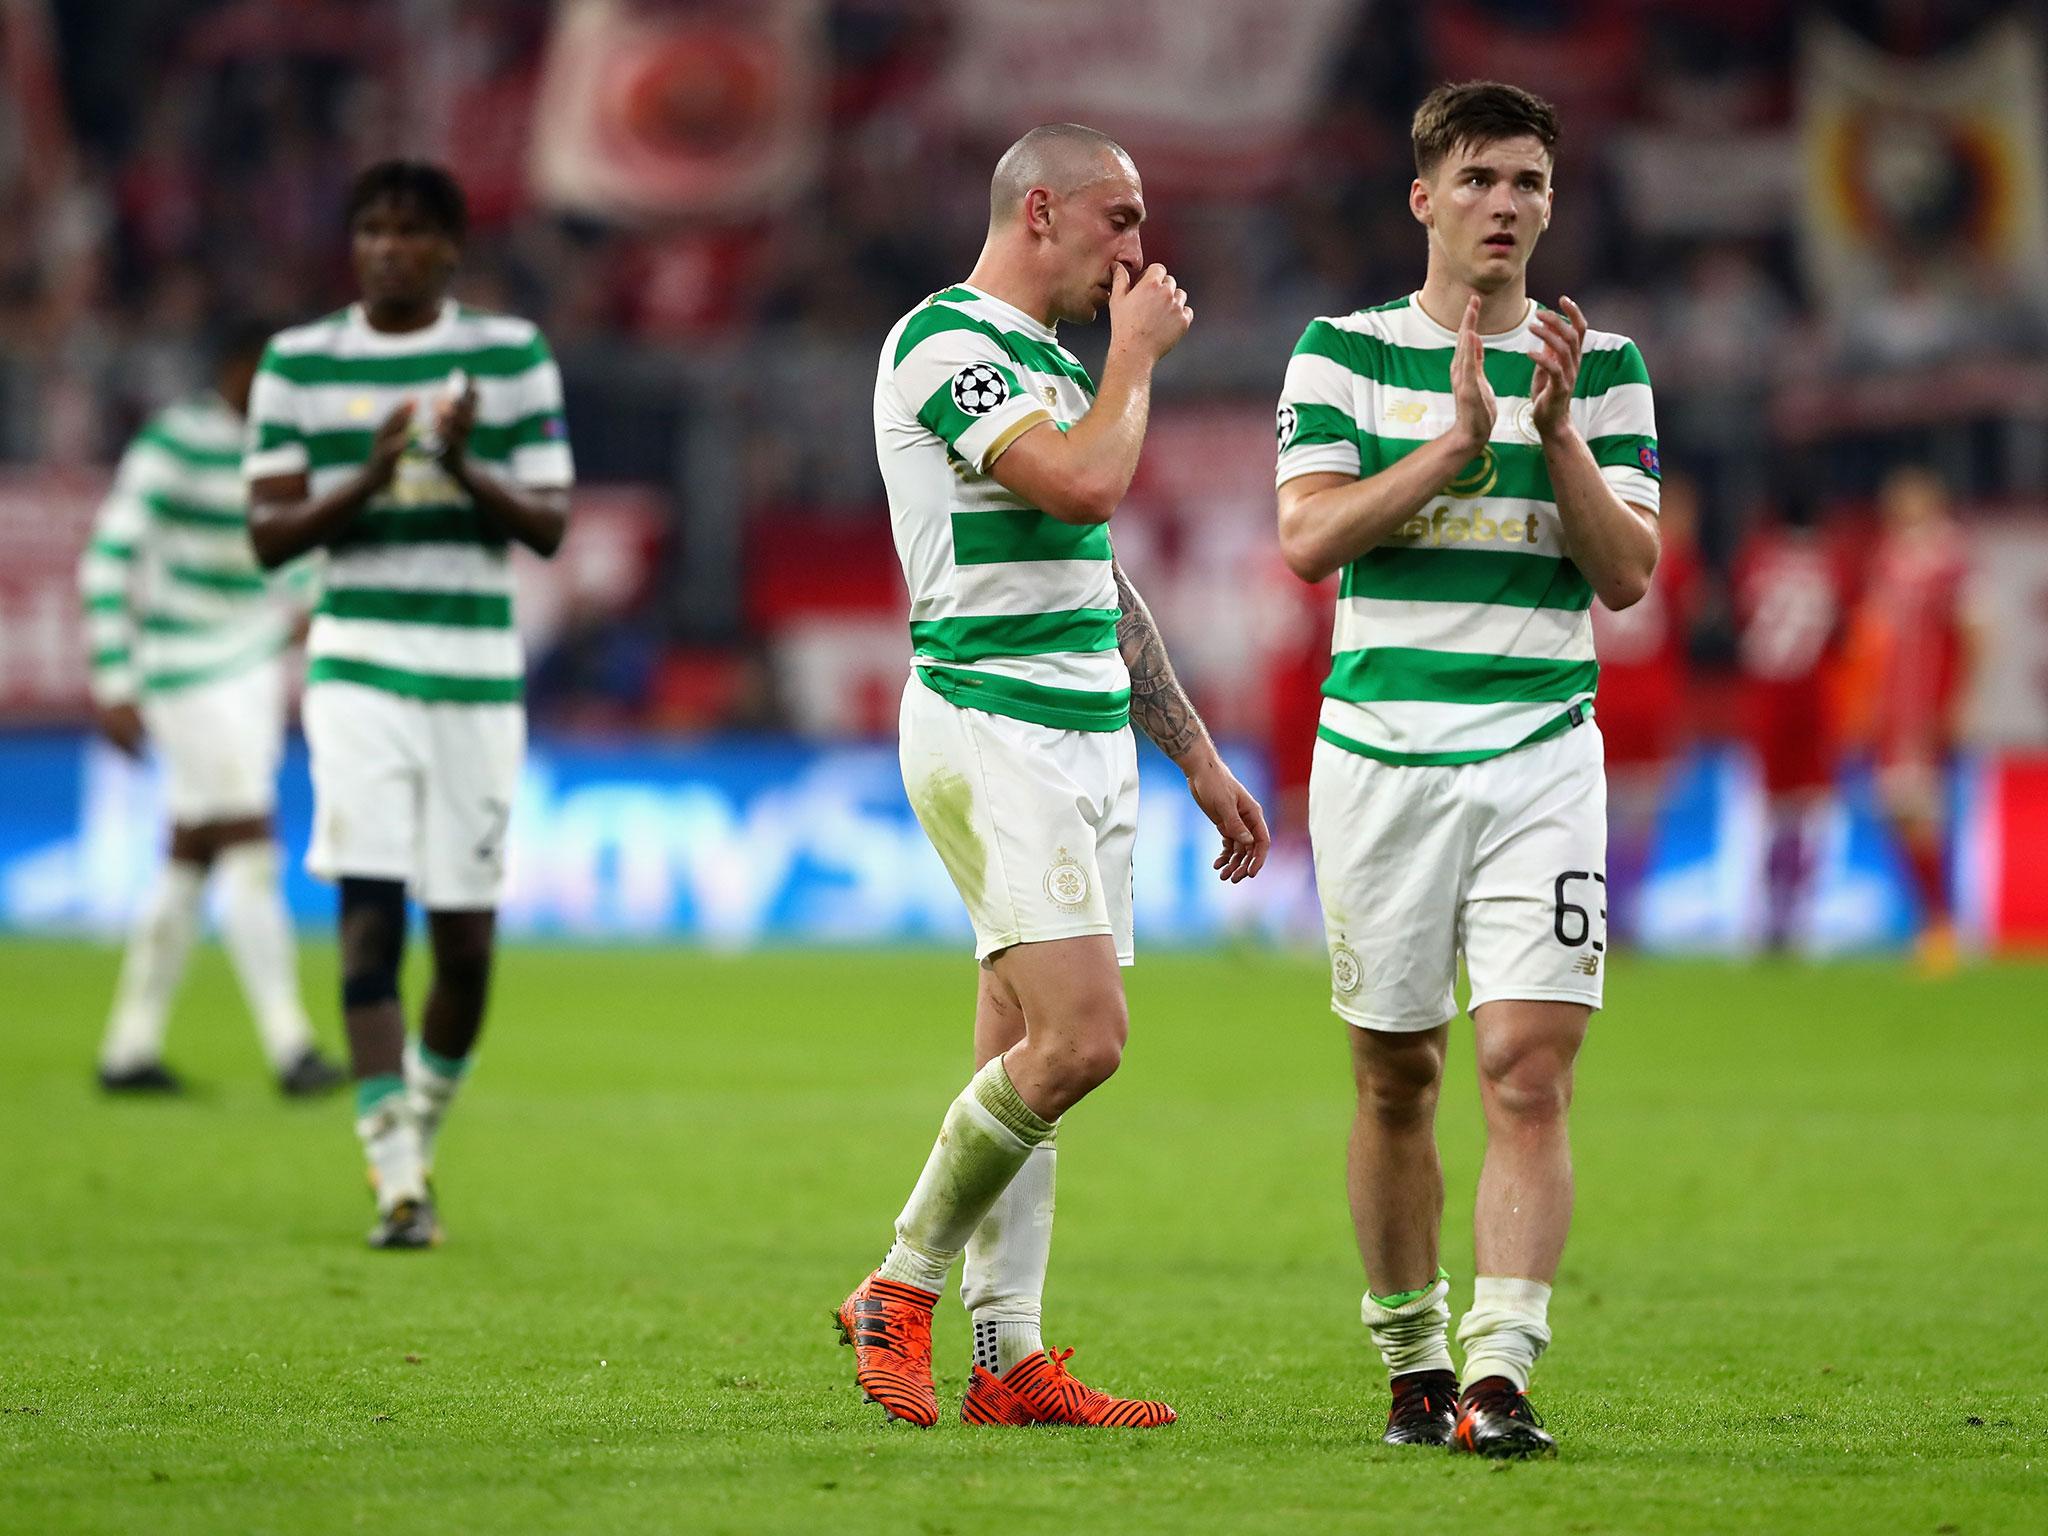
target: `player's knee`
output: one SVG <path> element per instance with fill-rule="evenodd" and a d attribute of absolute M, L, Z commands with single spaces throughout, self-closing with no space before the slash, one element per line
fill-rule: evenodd
<path fill-rule="evenodd" d="M 1106 1027 L 1086 1039 L 1077 1055 L 1078 1074 L 1091 1090 L 1109 1080 L 1119 1068 L 1127 1039 L 1127 1028 L 1119 1021 L 1114 1028 Z"/>
<path fill-rule="evenodd" d="M 1120 997 L 1106 1000 L 1066 1025 L 1061 1046 L 1049 1054 L 1053 1074 L 1064 1097 L 1075 1101 L 1110 1079 L 1119 1068 L 1128 1036 L 1128 1018 Z"/>
<path fill-rule="evenodd" d="M 1444 1059 L 1439 1042 L 1427 1036 L 1387 1034 L 1360 1030 L 1354 1040 L 1355 1075 L 1360 1114 L 1392 1127 L 1429 1121 L 1433 1116 L 1440 1090 Z"/>
<path fill-rule="evenodd" d="M 403 885 L 397 881 L 344 878 L 341 883 L 340 930 L 343 1004 L 350 1009 L 396 1000 L 405 938 L 406 917 Z"/>
<path fill-rule="evenodd" d="M 1484 1100 L 1490 1120 L 1520 1123 L 1540 1123 L 1562 1120 L 1569 1110 L 1573 1089 L 1573 1070 L 1571 1054 L 1559 1050 L 1539 1048 L 1501 1056 L 1498 1060 L 1481 1062 L 1481 1077 Z"/>

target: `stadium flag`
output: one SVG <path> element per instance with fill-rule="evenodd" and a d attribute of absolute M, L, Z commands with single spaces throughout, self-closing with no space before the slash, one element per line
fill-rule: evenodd
<path fill-rule="evenodd" d="M 1172 189 L 1180 195 L 1238 195 L 1272 186 L 1294 168 L 1300 132 L 1363 0 L 1207 0 L 1200 6 L 1149 0 L 1106 6 L 1098 0 L 958 0 L 946 72 L 949 107 L 963 127 L 1003 142 L 1039 122 L 1077 121 L 1112 134 L 1132 152 L 1149 187 Z"/>
<path fill-rule="evenodd" d="M 749 5 L 655 5 L 629 0 L 564 0 L 558 11 L 543 67 L 531 147 L 531 178 L 537 199 L 558 209 L 627 221 L 679 215 L 744 216 L 786 204 L 806 188 L 817 167 L 825 110 L 821 63 L 823 18 L 820 0 L 753 0 Z"/>
<path fill-rule="evenodd" d="M 1892 286 L 1893 265 L 1901 255 L 1917 258 L 1937 282 L 1962 294 L 1981 293 L 1987 284 L 2040 301 L 2048 298 L 2048 114 L 2044 107 L 2042 48 L 2034 32 L 2017 18 L 1986 27 L 1972 42 L 1937 57 L 1906 60 L 1873 47 L 1835 23 L 1815 18 L 1805 31 L 1800 80 L 1799 124 L 1805 185 L 1799 201 L 1804 262 L 1816 292 L 1835 310 L 1861 305 Z"/>

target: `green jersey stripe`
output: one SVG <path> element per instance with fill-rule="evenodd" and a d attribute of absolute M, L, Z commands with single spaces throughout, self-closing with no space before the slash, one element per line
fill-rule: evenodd
<path fill-rule="evenodd" d="M 1116 626 L 1120 609 L 1078 609 L 1046 613 L 963 617 L 910 623 L 911 638 L 918 655 L 938 661 L 967 664 L 1002 657 L 1111 651 L 1117 648 Z"/>
<path fill-rule="evenodd" d="M 925 340 L 948 331 L 962 330 L 975 332 L 986 336 L 1001 345 L 1003 333 L 997 326 L 946 304 L 932 303 L 917 311 L 906 324 L 899 337 L 891 366 L 900 366 L 912 351 Z"/>
<path fill-rule="evenodd" d="M 121 613 L 126 611 L 128 606 L 128 598 L 123 592 L 91 594 L 84 599 L 84 609 L 90 613 Z"/>
<path fill-rule="evenodd" d="M 194 686 L 237 674 L 280 653 L 284 647 L 283 635 L 273 634 L 262 638 L 257 644 L 205 664 L 186 667 L 146 670 L 143 676 L 144 687 L 151 692 L 163 692 Z"/>
<path fill-rule="evenodd" d="M 523 680 L 516 677 L 475 677 L 418 671 L 328 655 L 313 657 L 308 669 L 308 683 L 345 682 L 379 689 L 427 702 L 476 703 L 518 703 L 523 695 Z"/>
<path fill-rule="evenodd" d="M 246 526 L 246 513 L 239 506 L 225 509 L 176 498 L 160 493 L 146 493 L 142 499 L 154 517 L 164 522 L 178 525 L 222 529 L 238 529 Z"/>
<path fill-rule="evenodd" d="M 265 421 L 258 424 L 255 451 L 264 452 L 297 444 L 306 447 L 309 470 L 358 467 L 370 460 L 374 439 L 373 429 L 338 429 L 305 433 L 289 423 Z M 469 448 L 471 458 L 490 465 L 501 466 L 509 459 L 512 449 L 522 444 L 512 436 L 523 423 L 501 428 L 478 427 L 473 433 Z"/>
<path fill-rule="evenodd" d="M 1283 450 L 1310 444 L 1355 443 L 1359 436 L 1358 424 L 1349 414 L 1333 406 L 1305 403 L 1295 408 L 1295 430 L 1282 446 Z"/>
<path fill-rule="evenodd" d="M 145 633 L 176 636 L 212 635 L 221 627 L 217 620 L 205 620 L 159 611 L 151 611 L 141 618 L 141 627 Z"/>
<path fill-rule="evenodd" d="M 486 628 L 512 628 L 513 616 L 511 596 L 501 593 L 333 587 L 324 593 L 317 612 L 334 618 Z"/>
<path fill-rule="evenodd" d="M 338 467 L 355 468 L 367 463 L 371 455 L 374 433 L 367 430 L 342 429 L 305 434 L 301 439 L 307 448 L 309 469 L 316 471 Z M 470 458 L 500 468 L 509 451 L 496 451 L 498 445 L 487 441 L 480 445 L 473 437 L 470 449 Z"/>
<path fill-rule="evenodd" d="M 1401 700 L 1474 705 L 1515 702 L 1568 702 L 1595 689 L 1599 663 L 1516 656 L 1491 656 L 1384 646 L 1336 654 L 1323 692 L 1328 696 L 1356 703 Z"/>
<path fill-rule="evenodd" d="M 958 670 L 944 667 L 920 666 L 916 669 L 918 677 L 956 707 L 977 709 L 1057 729 L 1105 732 L 1127 728 L 1129 721 L 1129 688 L 1102 691 L 1071 689 L 1031 683 L 993 673 Z"/>
<path fill-rule="evenodd" d="M 374 508 L 359 513 L 329 545 L 336 550 L 385 545 L 456 543 L 503 547 L 509 540 L 491 517 L 473 506 L 446 504 L 426 504 L 407 508 Z"/>
<path fill-rule="evenodd" d="M 261 572 L 217 569 L 178 564 L 168 564 L 163 567 L 165 575 L 175 581 L 220 592 L 240 594 L 260 594 L 267 591 L 269 585 Z"/>
<path fill-rule="evenodd" d="M 1488 495 L 1550 501 L 1555 500 L 1540 444 L 1495 441 L 1465 465 L 1440 494 L 1450 497 Z M 1282 448 L 1283 452 L 1311 444 L 1354 443 L 1359 447 L 1365 474 L 1375 473 L 1426 444 L 1430 439 L 1378 435 L 1362 431 L 1353 417 L 1338 407 L 1306 403 L 1295 407 L 1295 429 Z M 1654 475 L 1658 439 L 1642 434 L 1615 434 L 1590 437 L 1587 444 L 1598 465 L 1638 467 Z"/>
<path fill-rule="evenodd" d="M 111 560 L 123 562 L 132 561 L 137 554 L 133 544 L 103 537 L 96 537 L 88 544 L 88 552 Z"/>
<path fill-rule="evenodd" d="M 988 336 L 1025 367 L 1039 373 L 1067 377 L 1092 397 L 1095 387 L 1085 368 L 1060 348 L 1014 330 L 1007 330 L 950 306 L 948 302 L 935 302 L 918 312 L 904 327 L 895 351 L 894 364 L 898 366 L 922 341 L 951 330 L 969 330 Z M 957 289 L 964 296 L 955 302 L 972 302 L 976 296 Z"/>
<path fill-rule="evenodd" d="M 280 353 L 273 349 L 263 358 L 262 369 L 297 385 L 344 384 L 383 386 L 409 386 L 443 381 L 458 368 L 474 378 L 496 378 L 517 375 L 549 360 L 548 350 L 538 335 L 524 345 L 496 345 L 387 356 L 345 357 L 322 351 Z"/>
<path fill-rule="evenodd" d="M 559 410 L 547 410 L 530 414 L 508 423 L 494 425 L 479 422 L 472 429 L 467 450 L 474 456 L 485 459 L 508 460 L 516 448 L 551 441 L 567 442 L 564 414 Z"/>
<path fill-rule="evenodd" d="M 94 650 L 91 654 L 90 663 L 95 669 L 128 664 L 130 657 L 130 650 L 125 646 L 111 646 Z"/>
<path fill-rule="evenodd" d="M 1397 389 L 1451 393 L 1450 365 L 1456 349 L 1449 347 L 1423 349 L 1398 346 L 1372 336 L 1346 330 L 1320 320 L 1311 323 L 1294 349 L 1295 355 L 1308 354 L 1325 357 L 1384 386 Z M 1535 366 L 1529 354 L 1489 349 L 1484 352 L 1485 375 L 1498 396 L 1529 396 Z"/>
<path fill-rule="evenodd" d="M 147 444 L 194 468 L 239 468 L 243 453 L 239 446 L 212 448 L 195 445 L 177 436 L 159 420 L 145 427 L 134 440 L 139 444 Z"/>
<path fill-rule="evenodd" d="M 1403 346 L 1319 320 L 1311 323 L 1294 349 L 1295 354 L 1320 355 L 1388 389 L 1451 394 L 1452 346 L 1421 348 Z M 1632 345 L 1583 353 L 1574 398 L 1595 398 L 1622 384 L 1650 382 L 1640 352 Z M 1529 397 L 1533 389 L 1534 359 L 1529 353 L 1489 348 L 1484 351 L 1485 374 L 1498 396 Z"/>
<path fill-rule="evenodd" d="M 1658 465 L 1658 440 L 1651 436 L 1636 434 L 1614 434 L 1588 438 L 1588 445 L 1597 463 L 1603 466 L 1626 466 L 1639 469 L 1656 479 L 1662 480 Z"/>
<path fill-rule="evenodd" d="M 940 384 L 918 410 L 918 419 L 922 425 L 943 439 L 950 448 L 957 448 L 960 438 L 982 418 L 962 412 L 953 401 L 952 380 L 948 379 Z M 993 368 L 1004 377 L 1013 397 L 1022 390 L 1014 371 L 1000 365 L 991 363 L 984 366 Z"/>
<path fill-rule="evenodd" d="M 951 513 L 951 523 L 955 564 L 965 566 L 1017 562 L 1087 560 L 1108 561 L 1112 557 L 1108 526 L 1066 524 L 1034 507 Z"/>
<path fill-rule="evenodd" d="M 1381 545 L 1344 568 L 1339 596 L 1439 602 L 1491 603 L 1524 608 L 1589 609 L 1593 595 L 1589 582 L 1571 561 L 1557 557 L 1501 550 L 1402 548 Z"/>
<path fill-rule="evenodd" d="M 1582 353 L 1579 373 L 1573 394 L 1578 398 L 1599 396 L 1618 385 L 1650 383 L 1646 365 L 1639 350 L 1632 342 L 1618 348 L 1591 350 Z"/>
<path fill-rule="evenodd" d="M 1571 713 L 1567 710 L 1550 720 L 1508 749 L 1488 748 L 1479 750 L 1407 753 L 1394 751 L 1365 743 L 1325 725 L 1318 725 L 1318 737 L 1344 749 L 1393 766 L 1452 766 L 1487 760 L 1502 755 L 1502 751 L 1536 744 L 1561 734 L 1572 727 Z"/>

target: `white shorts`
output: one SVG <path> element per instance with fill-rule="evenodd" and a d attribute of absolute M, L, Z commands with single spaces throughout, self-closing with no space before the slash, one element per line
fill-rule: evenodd
<path fill-rule="evenodd" d="M 452 911 L 496 908 L 504 885 L 506 832 L 524 755 L 525 719 L 521 704 L 428 703 L 349 682 L 319 682 L 308 688 L 301 708 L 315 794 L 314 832 L 305 864 L 320 878 L 362 877 L 401 880 L 428 910 Z"/>
<path fill-rule="evenodd" d="M 978 960 L 1013 945 L 1095 934 L 1110 934 L 1120 964 L 1133 961 L 1132 879 L 1139 787 L 1135 742 L 1129 729 L 1107 732 L 1062 730 L 950 704 L 913 675 L 905 689 L 900 718 L 900 761 L 910 804 L 965 902 L 975 931 Z"/>
<path fill-rule="evenodd" d="M 144 724 L 164 764 L 168 807 L 174 824 L 193 825 L 270 816 L 274 811 L 284 723 L 282 662 L 273 658 L 227 677 L 147 696 L 139 704 Z"/>
<path fill-rule="evenodd" d="M 1600 1007 L 1607 932 L 1605 890 L 1606 822 L 1602 740 L 1591 721 L 1548 740 L 1473 764 L 1393 767 L 1318 739 L 1310 781 L 1310 827 L 1331 962 L 1333 1011 L 1359 1027 L 1400 1032 L 1434 1029 L 1456 1015 L 1455 980 L 1460 951 L 1469 971 L 1471 1008 L 1499 999 L 1572 1001 Z"/>

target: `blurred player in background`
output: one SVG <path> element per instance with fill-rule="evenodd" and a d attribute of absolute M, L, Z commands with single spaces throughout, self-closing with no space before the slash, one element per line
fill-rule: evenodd
<path fill-rule="evenodd" d="M 841 1306 L 837 1320 L 856 1353 L 856 1384 L 893 1417 L 926 1426 L 937 1422 L 929 1346 L 932 1313 L 952 1263 L 965 1251 L 962 1297 L 972 1314 L 975 1358 L 961 1415 L 970 1423 L 1153 1427 L 1174 1421 L 1167 1404 L 1115 1398 L 1078 1381 L 1040 1336 L 1055 1187 L 1054 1137 L 1061 1115 L 1116 1071 L 1129 1026 L 1119 967 L 1133 959 L 1132 868 L 1139 791 L 1134 722 L 1187 774 L 1190 793 L 1225 838 L 1217 869 L 1233 882 L 1257 873 L 1270 842 L 1259 806 L 1226 768 L 1173 674 L 1153 619 L 1114 559 L 1107 524 L 1130 485 L 1147 425 L 1153 369 L 1190 326 L 1186 297 L 1161 267 L 1142 268 L 1143 191 L 1128 155 L 1101 134 L 1069 124 L 1036 128 L 1005 152 L 993 176 L 988 240 L 968 281 L 934 295 L 889 332 L 874 396 L 877 448 L 910 595 L 914 669 L 902 699 L 900 756 L 909 801 L 969 908 L 980 964 L 973 1078 L 952 1104 L 882 1264 Z M 1112 334 L 1099 390 L 1054 334 L 1059 321 L 1088 322 L 1107 306 Z"/>
<path fill-rule="evenodd" d="M 1921 913 L 1920 957 L 1924 968 L 1937 975 L 1952 969 L 1958 959 L 1946 868 L 1947 781 L 1950 761 L 1960 742 L 1983 632 L 1968 602 L 1968 549 L 1941 479 L 1923 468 L 1904 468 L 1887 478 L 1880 495 L 1883 535 L 1853 627 L 1851 671 L 1855 728 L 1872 752 L 1881 803 L 1908 860 Z"/>
<path fill-rule="evenodd" d="M 291 1096 L 318 1094 L 340 1085 L 342 1073 L 318 1051 L 300 998 L 292 927 L 283 903 L 273 815 L 286 709 L 282 655 L 314 579 L 311 563 L 296 563 L 277 580 L 267 579 L 250 551 L 240 455 L 250 382 L 268 332 L 247 324 L 224 332 L 215 349 L 214 387 L 156 414 L 127 449 L 80 566 L 92 658 L 92 688 L 102 732 L 121 750 L 138 759 L 152 743 L 163 764 L 172 823 L 168 856 L 131 936 L 99 1063 L 99 1082 L 110 1092 L 176 1092 L 183 1084 L 162 1060 L 167 1014 L 198 928 L 208 876 L 219 878 L 223 937 L 279 1087 Z"/>
<path fill-rule="evenodd" d="M 1555 1453 L 1525 1393 L 1531 1369 L 1551 1338 L 1546 1314 L 1574 1200 L 1567 1122 L 1575 1059 L 1602 995 L 1606 823 L 1601 733 L 1590 717 L 1598 670 L 1588 609 L 1595 597 L 1622 610 L 1647 592 L 1658 557 L 1659 463 L 1648 371 L 1628 338 L 1592 330 L 1569 297 L 1547 310 L 1527 297 L 1526 266 L 1552 212 L 1556 112 L 1516 87 L 1479 81 L 1434 91 L 1414 115 L 1410 211 L 1429 233 L 1424 286 L 1389 305 L 1311 322 L 1290 360 L 1279 410 L 1279 533 L 1288 564 L 1306 581 L 1344 570 L 1311 784 L 1311 831 L 1331 959 L 1333 1010 L 1348 1023 L 1358 1100 L 1348 1170 L 1353 1219 L 1369 1287 L 1361 1311 L 1390 1373 L 1393 1400 L 1385 1439 L 1505 1458 Z M 1487 1138 L 1475 1209 L 1475 1298 L 1458 1331 L 1465 1357 L 1462 1389 L 1449 1356 L 1449 1276 L 1438 1264 L 1444 1183 L 1432 1126 L 1464 952 Z"/>
<path fill-rule="evenodd" d="M 1833 681 L 1847 614 L 1848 571 L 1814 527 L 1811 505 L 1794 499 L 1776 522 L 1759 525 L 1738 554 L 1731 583 L 1741 681 L 1741 727 L 1760 773 L 1768 810 L 1762 941 L 1773 952 L 1792 946 L 1803 930 L 1814 872 L 1817 822 L 1834 782 L 1841 755 Z"/>
<path fill-rule="evenodd" d="M 1607 899 L 1610 933 L 1621 942 L 1636 938 L 1639 924 L 1638 899 L 1653 849 L 1656 819 L 1672 765 L 1684 749 L 1691 715 L 1689 641 L 1705 603 L 1706 583 L 1696 543 L 1698 488 L 1689 476 L 1675 475 L 1664 480 L 1659 514 L 1661 550 L 1649 590 L 1638 603 L 1618 612 L 1597 601 L 1591 610 L 1599 671 L 1599 709 L 1608 787 L 1609 833 Z"/>
<path fill-rule="evenodd" d="M 566 534 L 572 473 L 558 368 L 532 323 L 465 308 L 448 296 L 466 228 L 463 194 L 444 170 L 417 162 L 389 161 L 368 168 L 353 183 L 346 210 L 359 303 L 274 337 L 254 381 L 246 472 L 252 488 L 251 532 L 260 558 L 273 567 L 315 547 L 329 551 L 325 591 L 311 628 L 304 719 L 317 804 L 308 868 L 339 883 L 342 1001 L 357 1089 L 357 1125 L 377 1193 L 376 1247 L 423 1248 L 441 1235 L 429 1182 L 436 1132 L 466 1074 L 483 1023 L 504 870 L 504 843 L 524 751 L 523 656 L 513 614 L 512 540 L 550 556 Z M 406 932 L 406 891 L 426 909 L 435 970 L 417 1041 L 408 1046 L 398 983 Z"/>

